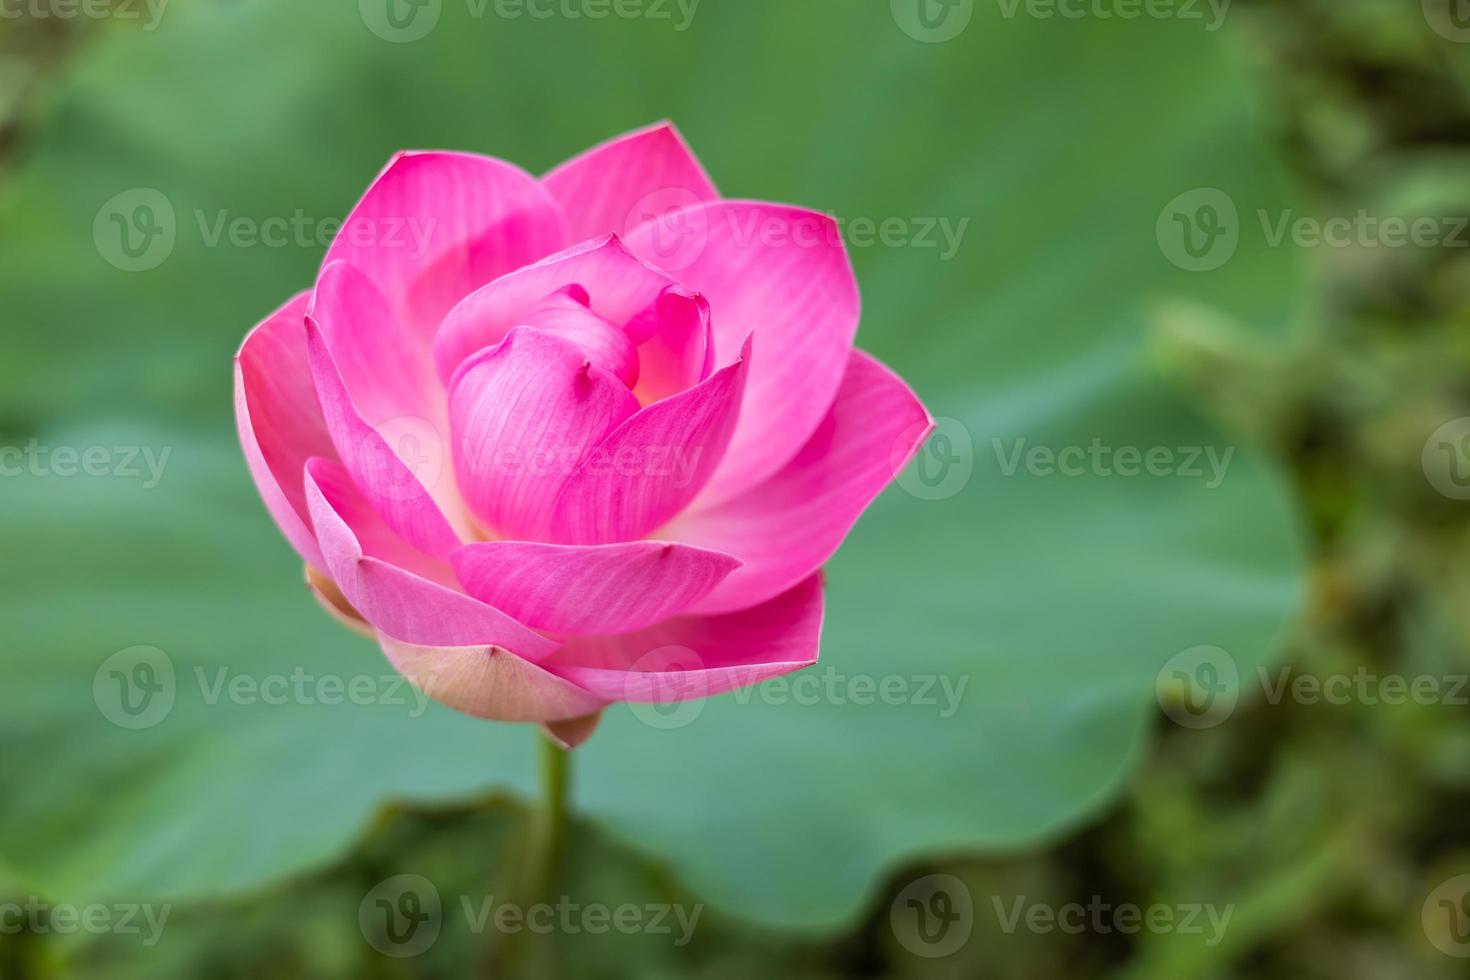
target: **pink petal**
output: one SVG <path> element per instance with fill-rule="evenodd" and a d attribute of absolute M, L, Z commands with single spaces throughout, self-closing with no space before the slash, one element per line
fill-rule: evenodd
<path fill-rule="evenodd" d="M 249 332 L 235 358 L 235 405 L 238 434 L 253 479 L 267 509 L 286 538 L 307 564 L 321 566 L 322 559 L 310 522 L 303 483 L 304 463 L 313 456 L 336 457 L 312 383 L 305 341 L 304 317 L 309 294 L 303 291 Z"/>
<path fill-rule="evenodd" d="M 652 540 L 597 546 L 570 546 L 507 541 L 470 544 L 456 552 L 452 564 L 467 592 L 537 629 L 559 634 L 620 633 L 640 629 L 680 613 L 708 593 L 740 563 L 727 555 Z"/>
<path fill-rule="evenodd" d="M 634 392 L 642 404 L 649 405 L 692 387 L 709 376 L 713 369 L 714 348 L 709 304 L 704 297 L 678 285 L 664 291 L 652 305 L 630 323 L 627 333 L 644 338 L 637 352 L 640 362 L 640 378 Z"/>
<path fill-rule="evenodd" d="M 630 232 L 627 246 L 649 261 L 659 266 L 659 235 L 676 225 L 683 239 L 678 266 L 662 265 L 708 298 L 713 314 L 716 364 L 730 363 L 751 330 L 756 334 L 756 352 L 751 368 L 746 404 L 727 455 L 707 486 L 703 500 L 710 503 L 730 497 L 770 476 L 791 459 L 823 419 L 844 373 L 861 312 L 858 291 L 842 239 L 833 218 L 801 209 L 761 203 L 724 201 L 688 209 Z"/>
<path fill-rule="evenodd" d="M 472 511 L 496 533 L 510 537 L 534 539 L 545 535 L 558 490 L 585 456 L 612 428 L 639 408 L 635 397 L 617 378 L 596 367 L 571 343 L 527 327 L 516 327 L 500 344 L 465 361 L 450 383 L 450 405 L 455 471 Z"/>
<path fill-rule="evenodd" d="M 606 702 L 506 650 L 491 646 L 452 648 L 407 644 L 385 635 L 379 637 L 382 649 L 397 670 L 430 698 L 458 711 L 479 718 L 504 722 L 553 724 L 569 722 L 568 733 L 586 738 L 592 730 L 583 719 L 604 709 Z"/>
<path fill-rule="evenodd" d="M 462 362 L 476 352 L 500 342 L 508 332 L 549 295 L 571 285 L 580 286 L 593 312 L 616 325 L 623 325 L 652 304 L 673 281 L 634 256 L 616 236 L 586 242 L 537 263 L 504 276 L 469 295 L 446 316 L 432 347 L 437 372 L 446 385 Z"/>
<path fill-rule="evenodd" d="M 316 326 L 340 373 L 345 388 L 363 416 L 373 419 L 386 419 L 401 416 L 433 417 L 443 413 L 443 394 L 432 368 L 427 349 L 404 330 L 389 303 L 373 282 L 355 267 L 340 261 L 329 263 L 321 272 L 306 315 Z"/>
<path fill-rule="evenodd" d="M 307 463 L 307 474 L 340 520 L 350 529 L 358 547 L 365 556 L 396 566 L 417 576 L 452 589 L 457 589 L 457 581 L 450 564 L 416 548 L 392 529 L 371 505 L 355 484 L 350 474 L 340 463 L 324 459 L 315 459 Z"/>
<path fill-rule="evenodd" d="M 673 124 L 666 122 L 615 139 L 564 163 L 542 179 L 561 207 L 566 221 L 569 240 L 579 240 L 613 232 L 619 234 L 654 217 L 659 211 L 719 199 L 717 190 Z"/>
<path fill-rule="evenodd" d="M 555 644 L 494 608 L 379 556 L 387 551 L 401 555 L 407 546 L 392 543 L 390 533 L 355 489 L 346 472 L 339 465 L 320 459 L 308 463 L 306 487 L 310 511 L 326 564 L 325 568 L 349 605 L 382 634 L 406 643 L 449 647 L 496 646 L 533 661 L 543 659 L 555 649 Z"/>
<path fill-rule="evenodd" d="M 443 432 L 431 419 L 409 416 L 380 420 L 372 426 L 363 418 L 350 396 L 319 328 L 307 321 L 307 346 L 317 393 L 338 456 L 372 506 L 396 532 L 422 551 L 445 559 L 461 544 L 461 535 L 467 536 L 453 480 L 446 470 Z M 446 520 L 446 512 L 462 524 L 458 531 Z"/>
<path fill-rule="evenodd" d="M 593 313 L 585 303 L 585 294 L 576 297 L 564 290 L 554 295 L 522 319 L 522 324 L 569 341 L 581 349 L 592 363 L 617 377 L 630 389 L 637 383 L 640 368 L 638 354 L 624 330 Z"/>
<path fill-rule="evenodd" d="M 566 543 L 591 544 L 640 538 L 676 515 L 697 495 L 724 455 L 741 410 L 750 352 L 748 344 L 740 360 L 692 388 L 650 406 L 629 417 L 597 444 L 562 486 L 551 519 L 552 539 Z"/>
<path fill-rule="evenodd" d="M 820 576 L 816 574 L 789 591 L 761 605 L 735 613 L 717 616 L 680 616 L 639 632 L 610 637 L 575 637 L 541 666 L 610 701 L 664 703 L 710 697 L 817 663 L 823 614 L 823 591 Z"/>
<path fill-rule="evenodd" d="M 386 296 L 398 318 L 422 344 L 428 345 L 444 314 L 463 297 L 490 280 L 542 258 L 564 245 L 558 207 L 536 178 L 503 161 L 465 153 L 409 152 L 395 155 L 345 221 L 326 256 L 323 267 L 342 260 L 360 269 Z"/>
<path fill-rule="evenodd" d="M 692 509 L 663 530 L 669 538 L 736 556 L 745 563 L 692 609 L 702 613 L 716 613 L 743 608 L 776 595 L 808 576 L 834 554 L 862 512 L 902 469 L 932 429 L 932 419 L 914 394 L 896 374 L 867 354 L 855 351 L 829 414 L 795 458 L 778 475 L 738 497 L 706 509 Z"/>

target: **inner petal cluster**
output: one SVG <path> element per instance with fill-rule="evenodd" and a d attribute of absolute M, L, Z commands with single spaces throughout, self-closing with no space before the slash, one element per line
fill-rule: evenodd
<path fill-rule="evenodd" d="M 469 297 L 448 316 L 449 332 L 491 341 L 457 364 L 447 382 L 454 473 L 463 498 L 483 539 L 553 542 L 630 540 L 649 530 L 648 520 L 666 519 L 659 502 L 672 498 L 665 485 L 674 476 L 686 484 L 677 499 L 688 500 L 699 487 L 689 485 L 709 472 L 690 456 L 723 452 L 724 444 L 710 445 L 698 416 L 703 402 L 690 395 L 711 378 L 710 308 L 702 297 L 644 266 L 641 270 L 658 287 L 638 309 L 618 295 L 622 283 L 567 281 L 532 299 L 528 290 L 513 291 L 496 284 Z M 570 527 L 590 496 L 606 503 L 613 514 L 643 513 L 642 520 L 613 522 L 597 530 Z M 669 424 L 670 417 L 697 414 L 683 424 Z M 732 421 L 739 404 L 726 398 Z M 620 245 L 613 240 L 605 246 L 615 254 Z"/>

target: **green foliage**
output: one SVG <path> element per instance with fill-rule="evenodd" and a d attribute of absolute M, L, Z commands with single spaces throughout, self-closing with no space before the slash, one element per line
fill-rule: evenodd
<path fill-rule="evenodd" d="M 1212 976 L 1278 940 L 1282 909 L 1310 914 L 1352 838 L 1319 799 L 1312 743 L 1288 752 L 1269 794 L 1212 805 L 1241 761 L 1263 751 L 1249 706 L 1221 730 L 1173 735 L 1149 762 L 1154 678 L 1170 656 L 1201 644 L 1225 648 L 1247 678 L 1270 661 L 1299 598 L 1295 520 L 1282 483 L 1235 435 L 1222 434 L 1173 382 L 1197 377 L 1235 393 L 1249 382 L 1218 349 L 1183 342 L 1207 333 L 1192 313 L 1161 342 L 1149 329 L 1157 300 L 1183 294 L 1260 328 L 1225 328 L 1224 351 L 1252 350 L 1270 366 L 1300 299 L 1292 256 L 1248 235 L 1227 265 L 1204 276 L 1178 269 L 1161 250 L 1154 223 L 1168 200 L 1195 187 L 1221 187 L 1247 211 L 1289 208 L 1249 78 L 1224 37 L 1162 22 L 1049 22 L 989 15 L 951 44 L 921 45 L 898 30 L 885 5 L 709 3 L 683 35 L 660 23 L 473 19 L 451 3 L 437 32 L 412 45 L 374 38 L 351 4 L 177 2 L 157 32 L 107 32 L 58 77 L 52 110 L 4 186 L 0 281 L 7 358 L 0 362 L 0 431 L 19 444 L 171 447 L 167 475 L 151 490 L 134 481 L 28 479 L 0 481 L 0 536 L 25 559 L 0 570 L 0 610 L 8 631 L 0 719 L 16 763 L 0 768 L 0 856 L 17 871 L 14 889 L 68 902 L 123 899 L 181 903 L 167 943 L 147 951 L 121 937 L 43 946 L 81 976 L 463 976 L 485 939 L 451 927 L 423 959 L 390 962 L 364 944 L 355 918 L 364 893 L 392 874 L 426 874 L 450 898 L 494 891 L 517 850 L 514 803 L 420 813 L 497 792 L 524 799 L 530 789 L 531 733 L 408 705 L 237 704 L 205 697 L 220 675 L 382 677 L 387 662 L 314 608 L 239 463 L 228 413 L 228 358 L 251 321 L 309 281 L 321 248 L 210 245 L 218 219 L 337 218 L 394 149 L 447 145 L 510 157 L 537 171 L 619 130 L 672 115 L 729 195 L 797 201 L 849 218 L 970 221 L 959 248 L 853 248 L 866 305 L 860 343 L 899 368 L 948 423 L 923 464 L 935 473 L 952 450 L 974 468 L 952 496 L 914 472 L 879 502 L 829 569 L 830 603 L 821 677 L 845 695 L 808 702 L 780 687 L 711 701 L 681 728 L 664 731 L 619 708 L 575 759 L 580 838 L 562 888 L 582 901 L 710 904 L 695 949 L 619 937 L 571 937 L 557 949 L 570 975 L 813 976 L 885 971 L 926 975 Z M 1066 902 L 1102 891 L 1139 901 L 1235 901 L 1241 917 L 1223 950 L 1180 937 L 1065 937 L 998 930 L 990 898 Z M 960 875 L 977 901 L 977 938 L 951 960 L 918 961 L 889 929 L 889 898 L 927 870 Z M 131 274 L 109 265 L 93 239 L 93 217 L 115 193 L 158 188 L 176 210 L 178 244 L 159 268 Z M 109 656 L 140 644 L 164 650 L 179 682 L 174 710 L 150 729 L 120 729 L 93 702 L 93 680 Z M 1058 474 L 1011 463 L 1016 452 L 1088 445 L 1209 450 L 1230 462 L 1219 478 Z M 1275 400 L 1229 396 L 1219 416 L 1264 440 L 1277 434 L 1259 406 L 1291 403 L 1269 372 L 1258 382 Z M 911 694 L 932 676 L 935 703 L 855 704 L 853 678 L 899 679 Z M 1120 799 L 1122 809 L 1051 857 L 1013 856 L 1055 842 Z M 962 693 L 950 714 L 941 680 Z"/>

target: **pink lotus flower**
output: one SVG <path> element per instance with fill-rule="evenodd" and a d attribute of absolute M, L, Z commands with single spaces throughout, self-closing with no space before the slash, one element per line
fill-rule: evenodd
<path fill-rule="evenodd" d="M 461 153 L 417 152 L 396 155 L 349 216 L 326 256 L 314 288 L 295 297 L 251 331 L 236 357 L 235 400 L 242 448 L 266 507 L 306 564 L 309 585 L 329 609 L 376 638 L 396 668 L 434 699 L 480 718 L 544 724 L 564 745 L 581 742 L 613 701 L 662 702 L 714 695 L 816 663 L 823 612 L 821 566 L 931 430 L 930 416 L 900 377 L 853 346 L 860 297 L 833 219 L 793 207 L 722 199 L 674 127 L 661 124 L 598 147 L 538 179 L 505 162 Z"/>

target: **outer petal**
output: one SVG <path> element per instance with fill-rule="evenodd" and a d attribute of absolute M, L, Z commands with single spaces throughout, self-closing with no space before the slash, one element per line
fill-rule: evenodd
<path fill-rule="evenodd" d="M 642 262 L 614 236 L 586 242 L 497 279 L 469 295 L 446 316 L 433 345 L 434 360 L 440 378 L 447 383 L 462 362 L 476 352 L 498 343 L 523 316 L 541 304 L 546 297 L 570 285 L 581 285 L 593 312 L 616 325 L 624 325 L 655 302 L 662 292 L 674 284 L 667 276 Z"/>
<path fill-rule="evenodd" d="M 397 533 L 421 550 L 445 559 L 460 545 L 465 530 L 452 527 L 434 497 L 435 490 L 448 505 L 447 512 L 462 521 L 457 505 L 457 492 L 444 464 L 445 437 L 430 419 L 409 417 L 383 420 L 377 429 L 359 414 L 319 328 L 307 321 L 307 344 L 313 378 L 332 441 L 342 462 L 372 506 Z"/>
<path fill-rule="evenodd" d="M 304 319 L 309 293 L 302 292 L 264 320 L 248 334 L 235 358 L 235 407 L 238 433 L 250 472 L 268 510 L 288 541 L 308 564 L 321 566 L 322 558 L 310 522 L 303 483 L 304 463 L 313 456 L 336 457 L 312 383 L 305 342 Z"/>
<path fill-rule="evenodd" d="M 395 668 L 432 699 L 471 716 L 497 721 L 547 723 L 574 722 L 599 712 L 607 702 L 505 650 L 491 646 L 448 648 L 408 644 L 380 635 L 380 645 Z M 587 738 L 596 721 L 568 725 L 558 737 Z"/>
<path fill-rule="evenodd" d="M 357 494 L 344 469 L 328 460 L 312 460 L 307 467 L 307 497 L 328 572 L 347 603 L 381 634 L 405 643 L 449 647 L 495 646 L 532 661 L 544 658 L 555 649 L 555 644 L 494 608 L 371 553 L 391 546 L 391 532 L 372 518 L 373 511 Z M 361 532 L 348 521 L 358 520 Z"/>
<path fill-rule="evenodd" d="M 358 547 L 365 556 L 376 559 L 448 588 L 457 589 L 457 582 L 450 564 L 416 548 L 393 530 L 370 504 L 354 483 L 349 473 L 339 462 L 319 458 L 308 461 L 305 474 L 309 496 L 312 483 L 330 506 L 336 517 L 349 528 Z M 343 594 L 341 598 L 349 607 L 353 603 Z M 341 606 L 335 596 L 331 604 Z M 322 569 L 331 576 L 332 568 Z M 313 513 L 314 526 L 319 515 Z"/>
<path fill-rule="evenodd" d="M 709 697 L 809 666 L 818 660 L 823 611 L 822 582 L 816 574 L 793 589 L 761 605 L 725 616 L 681 616 L 639 632 L 612 637 L 576 637 L 541 666 L 606 699 L 660 704 Z"/>
<path fill-rule="evenodd" d="M 494 278 L 546 256 L 564 244 L 557 204 L 534 177 L 503 161 L 465 153 L 409 152 L 395 155 L 345 221 L 326 256 L 323 268 L 340 259 L 354 265 L 378 286 L 412 334 L 427 346 L 445 313 L 462 297 Z"/>
<path fill-rule="evenodd" d="M 707 174 L 672 123 L 662 122 L 651 127 L 611 140 L 561 165 L 542 179 L 559 204 L 566 219 L 568 239 L 575 241 L 613 232 L 618 234 L 656 216 L 655 211 L 718 199 L 719 195 Z"/>
<path fill-rule="evenodd" d="M 656 265 L 660 248 L 656 239 L 672 222 L 698 233 L 692 251 L 687 244 L 678 254 L 687 256 L 674 271 L 684 283 L 706 295 L 712 307 L 716 363 L 730 363 L 747 335 L 754 330 L 757 350 L 751 368 L 746 405 L 726 458 L 711 480 L 703 499 L 709 503 L 728 498 L 775 473 L 792 458 L 822 420 L 842 379 L 861 313 L 858 292 L 840 232 L 831 217 L 810 211 L 764 203 L 723 201 L 693 208 L 630 232 L 627 245 Z"/>
<path fill-rule="evenodd" d="M 527 327 L 517 327 L 500 344 L 466 361 L 452 380 L 450 391 L 451 428 L 454 438 L 454 461 L 459 484 L 474 513 L 497 533 L 518 538 L 539 538 L 545 534 L 558 490 L 592 447 L 639 407 L 635 397 L 617 378 L 592 365 L 583 352 L 572 343 Z"/>
<path fill-rule="evenodd" d="M 638 411 L 613 430 L 589 453 L 561 489 L 550 521 L 554 541 L 588 544 L 639 538 L 675 516 L 698 494 L 726 451 L 740 414 L 750 352 L 748 341 L 741 359 L 692 388 Z"/>
<path fill-rule="evenodd" d="M 376 420 L 405 416 L 432 418 L 443 415 L 443 394 L 431 366 L 427 348 L 406 333 L 386 298 L 359 269 L 342 261 L 329 263 L 320 274 L 306 315 L 319 331 L 353 401 L 365 417 Z"/>
<path fill-rule="evenodd" d="M 581 547 L 522 542 L 490 542 L 467 545 L 454 555 L 453 566 L 467 592 L 535 628 L 559 634 L 608 634 L 635 631 L 675 616 L 709 592 L 740 563 L 728 555 L 656 541 L 640 541 L 620 544 Z"/>
<path fill-rule="evenodd" d="M 734 555 L 746 563 L 693 608 L 697 612 L 714 613 L 743 608 L 774 596 L 808 576 L 833 554 L 863 511 L 901 470 L 932 429 L 932 421 L 920 401 L 898 376 L 866 353 L 855 351 L 830 412 L 799 454 L 774 478 L 730 501 L 683 515 L 662 532 L 672 539 Z"/>

